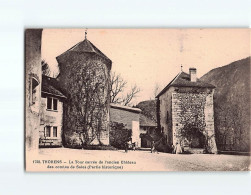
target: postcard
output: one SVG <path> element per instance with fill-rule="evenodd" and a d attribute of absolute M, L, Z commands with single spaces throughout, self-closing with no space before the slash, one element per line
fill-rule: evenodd
<path fill-rule="evenodd" d="M 250 34 L 251 30 L 247 28 L 237 29 L 167 29 L 84 29 L 25 29 L 25 169 L 29 172 L 67 172 L 146 171 L 250 171 Z"/>

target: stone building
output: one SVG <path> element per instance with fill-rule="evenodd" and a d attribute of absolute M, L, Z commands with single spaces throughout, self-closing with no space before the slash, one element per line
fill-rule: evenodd
<path fill-rule="evenodd" d="M 111 103 L 110 106 L 110 118 L 111 122 L 123 123 L 125 126 L 125 128 L 133 130 L 132 131 L 132 142 L 136 144 L 136 147 L 140 147 L 141 145 L 139 125 L 139 119 L 141 110 L 138 108 L 134 108 L 126 106 L 123 106 Z"/>
<path fill-rule="evenodd" d="M 62 146 L 62 136 L 63 114 L 63 103 L 66 98 L 66 97 L 57 87 L 57 82 L 55 78 L 48 77 L 43 75 L 42 78 L 41 104 L 40 111 L 41 115 L 40 116 L 40 121 L 39 142 L 39 146 L 42 147 L 51 147 Z"/>
<path fill-rule="evenodd" d="M 213 102 L 214 86 L 210 84 L 201 81 L 196 77 L 196 68 L 189 68 L 189 74 L 182 71 L 157 95 L 157 112 L 158 128 L 165 134 L 167 145 L 170 147 L 178 142 L 186 149 L 190 150 L 191 152 L 200 151 L 199 153 L 206 149 L 209 153 L 216 153 L 217 151 L 215 140 L 214 121 L 214 113 Z"/>
<path fill-rule="evenodd" d="M 25 125 L 26 131 L 25 133 L 26 157 L 28 157 L 28 153 L 37 151 L 38 147 L 38 142 L 40 122 L 41 89 L 41 45 L 42 29 L 27 29 L 25 32 L 25 110 L 26 108 L 25 117 Z"/>
<path fill-rule="evenodd" d="M 149 118 L 143 114 L 140 114 L 140 123 L 139 121 L 140 127 L 140 131 L 141 145 L 139 145 L 143 148 L 150 148 L 151 146 L 151 141 L 157 141 L 155 140 L 156 136 L 156 130 L 157 126 L 156 122 Z"/>
<path fill-rule="evenodd" d="M 94 144 L 109 145 L 109 118 L 110 96 L 110 72 L 112 64 L 111 60 L 107 57 L 86 38 L 74 46 L 57 57 L 58 64 L 60 73 L 57 78 L 60 90 L 65 94 L 67 98 L 63 107 L 64 110 L 63 115 L 63 140 L 67 145 L 73 135 L 79 134 L 81 142 L 85 145 Z"/>

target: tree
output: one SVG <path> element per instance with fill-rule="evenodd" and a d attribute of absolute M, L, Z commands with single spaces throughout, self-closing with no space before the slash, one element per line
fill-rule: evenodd
<path fill-rule="evenodd" d="M 155 83 L 154 92 L 154 98 L 158 95 L 160 91 L 160 87 L 158 83 Z"/>
<path fill-rule="evenodd" d="M 124 105 L 126 106 L 130 104 L 133 99 L 134 98 L 135 98 L 140 91 L 140 89 L 136 84 L 132 87 L 131 88 L 129 92 L 124 95 L 123 91 L 124 92 L 125 90 L 127 85 L 127 81 L 124 80 L 121 76 L 121 75 L 114 72 L 112 72 L 111 75 L 111 84 L 110 82 L 111 88 L 110 86 L 111 92 L 111 99 L 110 97 L 111 103 L 114 103 Z"/>
<path fill-rule="evenodd" d="M 49 76 L 50 75 L 50 71 L 48 63 L 44 60 L 41 61 L 42 74 L 46 76 Z"/>
<path fill-rule="evenodd" d="M 232 104 L 228 103 L 224 105 L 220 105 L 216 104 L 215 107 L 215 124 L 217 136 L 217 140 L 221 150 L 241 150 L 241 148 L 249 149 L 248 148 L 248 144 L 246 144 L 244 140 L 245 136 L 246 136 L 241 124 L 242 114 L 241 110 L 237 104 Z"/>
<path fill-rule="evenodd" d="M 132 131 L 131 129 L 127 129 L 123 123 L 111 122 L 110 121 L 110 126 L 111 128 L 109 136 L 110 138 L 110 142 L 111 146 L 112 146 L 119 149 L 124 149 L 125 145 L 125 143 L 129 141 L 130 140 L 132 135 Z"/>

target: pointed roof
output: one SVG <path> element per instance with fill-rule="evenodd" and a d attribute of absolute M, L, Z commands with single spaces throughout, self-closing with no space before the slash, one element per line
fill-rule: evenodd
<path fill-rule="evenodd" d="M 94 53 L 102 57 L 111 62 L 111 60 L 96 47 L 87 39 L 83 39 L 85 40 L 78 43 L 60 55 L 55 58 L 58 58 L 63 55 L 69 52 L 73 52 L 88 53 Z"/>
<path fill-rule="evenodd" d="M 175 87 L 190 87 L 207 88 L 215 88 L 215 86 L 211 84 L 207 83 L 204 82 L 199 79 L 198 78 L 196 82 L 191 82 L 190 79 L 190 75 L 182 71 L 165 87 L 156 97 L 156 98 L 160 97 L 162 94 L 166 92 L 168 88 L 172 86 Z"/>

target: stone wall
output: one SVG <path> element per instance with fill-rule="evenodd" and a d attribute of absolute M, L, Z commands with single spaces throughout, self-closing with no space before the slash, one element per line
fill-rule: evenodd
<path fill-rule="evenodd" d="M 26 155 L 27 158 L 29 152 L 36 152 L 38 148 L 39 135 L 40 119 L 40 114 L 39 110 L 40 106 L 41 84 L 41 45 L 42 29 L 27 29 L 25 32 L 25 106 L 26 110 L 25 115 L 25 135 Z M 37 85 L 33 91 L 32 89 L 32 83 Z"/>
<path fill-rule="evenodd" d="M 52 137 L 54 136 L 48 137 L 46 137 L 46 139 L 48 139 L 53 142 L 52 144 L 48 143 L 40 143 L 41 146 L 45 145 L 58 146 L 62 146 L 62 130 L 61 132 L 63 121 L 62 122 L 63 114 L 63 104 L 62 100 L 57 98 L 58 100 L 57 107 L 57 111 L 49 110 L 47 110 L 47 95 L 44 95 L 43 93 L 41 100 L 41 113 L 40 126 L 39 137 L 41 141 L 42 142 L 46 142 L 42 139 L 45 139 L 45 129 L 46 126 L 57 127 L 57 137 Z"/>
<path fill-rule="evenodd" d="M 213 90 L 209 89 L 196 89 L 198 90 L 190 89 L 180 89 L 176 92 L 172 93 L 172 117 L 173 139 L 173 143 L 180 142 L 182 138 L 181 137 L 182 131 L 186 130 L 190 131 L 194 128 L 196 129 L 204 135 L 205 141 L 208 145 L 208 150 L 213 153 L 217 152 L 215 140 L 214 124 L 213 107 Z M 183 129 L 185 128 L 191 128 L 189 129 Z M 192 136 L 191 134 L 187 136 Z"/>
<path fill-rule="evenodd" d="M 109 145 L 109 119 L 110 89 L 110 70 L 107 64 L 108 62 L 95 54 L 85 53 L 69 53 L 71 54 L 66 54 L 57 58 L 59 65 L 60 73 L 57 79 L 59 82 L 61 91 L 68 97 L 64 104 L 63 129 L 65 141 L 66 142 L 77 132 L 83 132 L 83 137 L 85 144 L 98 144 Z"/>
<path fill-rule="evenodd" d="M 214 118 L 213 97 L 214 89 L 200 88 L 190 88 L 174 87 L 170 87 L 166 92 L 159 97 L 159 106 L 158 121 L 158 125 L 161 129 L 166 137 L 167 144 L 169 147 L 179 141 L 179 137 L 178 132 L 186 126 L 188 121 L 197 123 L 198 126 L 208 139 L 208 144 L 212 150 L 210 152 L 214 153 L 218 151 L 217 150 L 215 140 L 214 122 Z M 196 117 L 196 122 L 195 119 L 195 115 Z"/>

